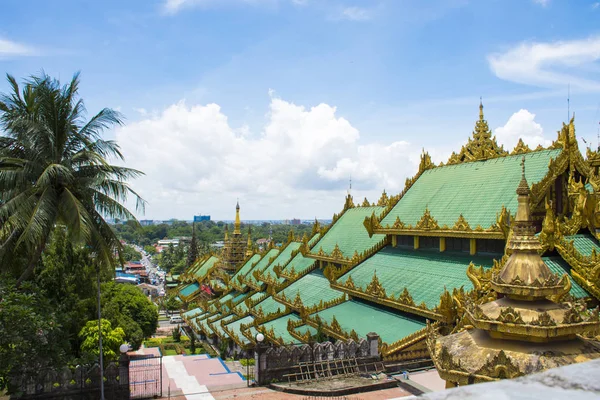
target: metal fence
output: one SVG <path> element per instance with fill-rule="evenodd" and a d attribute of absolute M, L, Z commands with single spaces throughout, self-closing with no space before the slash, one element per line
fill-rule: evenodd
<path fill-rule="evenodd" d="M 98 364 L 80 365 L 72 368 L 66 366 L 61 369 L 45 369 L 38 371 L 37 376 L 16 376 L 11 379 L 11 398 L 26 399 L 89 399 L 98 398 L 100 394 L 100 370 Z M 127 383 L 121 380 L 119 363 L 109 362 L 104 370 L 104 392 L 106 398 L 115 399 L 127 399 L 129 395 Z"/>
<path fill-rule="evenodd" d="M 129 365 L 129 373 L 130 393 L 131 399 L 143 399 L 162 396 L 162 356 L 145 356 L 140 358 L 132 358 Z"/>

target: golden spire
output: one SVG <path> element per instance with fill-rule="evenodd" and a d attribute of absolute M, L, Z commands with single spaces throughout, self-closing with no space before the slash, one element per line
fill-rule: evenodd
<path fill-rule="evenodd" d="M 234 227 L 234 235 L 239 234 L 237 235 L 241 234 L 240 228 L 241 224 L 240 217 L 239 211 L 240 213 L 239 199 L 236 205 L 236 215 Z"/>
<path fill-rule="evenodd" d="M 480 97 L 479 116 L 479 120 L 482 121 L 484 120 L 483 106 L 482 101 L 482 97 Z"/>
<path fill-rule="evenodd" d="M 248 257 L 252 255 L 253 251 L 253 249 L 251 237 L 251 227 L 249 227 L 248 230 L 248 237 L 247 244 L 246 257 Z"/>
<path fill-rule="evenodd" d="M 498 292 L 519 299 L 535 299 L 563 293 L 567 282 L 559 282 L 558 276 L 554 275 L 537 252 L 542 248 L 540 241 L 535 235 L 535 227 L 531 219 L 529 203 L 530 190 L 525 175 L 525 157 L 522 157 L 522 177 L 516 191 L 518 204 L 517 212 L 512 227 L 512 235 L 507 247 L 513 252 L 497 276 L 492 277 L 492 287 Z"/>
<path fill-rule="evenodd" d="M 228 226 L 229 225 L 225 224 L 225 236 L 224 241 L 227 242 L 228 240 Z"/>

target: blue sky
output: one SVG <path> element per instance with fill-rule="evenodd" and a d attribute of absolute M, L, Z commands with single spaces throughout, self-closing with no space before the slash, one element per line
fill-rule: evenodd
<path fill-rule="evenodd" d="M 470 134 L 478 114 L 479 96 L 483 97 L 486 118 L 501 142 L 510 148 L 520 136 L 532 143 L 548 144 L 567 117 L 567 88 L 570 83 L 571 111 L 576 113 L 577 134 L 596 144 L 600 117 L 600 2 L 583 0 L 480 0 L 404 0 L 220 0 L 34 1 L 3 0 L 0 24 L 0 70 L 22 78 L 41 70 L 65 80 L 76 71 L 82 71 L 81 93 L 91 113 L 105 106 L 117 108 L 127 116 L 127 127 L 107 134 L 121 143 L 129 165 L 142 169 L 148 176 L 132 184 L 149 202 L 145 218 L 189 218 L 196 212 L 210 213 L 219 218 L 229 218 L 238 196 L 247 218 L 327 217 L 341 208 L 349 176 L 353 176 L 355 197 L 375 199 L 384 187 L 393 193 L 402 190 L 405 177 L 414 174 L 421 147 L 431 152 L 435 162 L 444 161 L 452 150 L 458 150 Z M 2 80 L 0 90 L 8 89 Z"/>

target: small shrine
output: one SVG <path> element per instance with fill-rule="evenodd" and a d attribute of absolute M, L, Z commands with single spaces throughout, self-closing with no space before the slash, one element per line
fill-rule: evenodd
<path fill-rule="evenodd" d="M 517 189 L 518 207 L 507 246 L 508 258 L 499 272 L 492 274 L 490 286 L 498 294 L 498 299 L 482 304 L 469 303 L 465 308 L 465 322 L 458 332 L 443 337 L 438 335 L 435 329 L 429 328 L 428 343 L 429 351 L 441 377 L 446 380 L 448 387 L 515 377 L 542 371 L 546 369 L 600 358 L 600 342 L 585 338 L 596 332 L 600 326 L 598 308 L 587 310 L 585 304 L 573 301 L 568 294 L 571 288 L 571 281 L 566 273 L 561 277 L 551 272 L 538 252 L 543 248 L 535 232 L 535 226 L 532 221 L 529 205 L 530 188 L 525 177 L 525 158 L 522 162 L 523 175 Z"/>

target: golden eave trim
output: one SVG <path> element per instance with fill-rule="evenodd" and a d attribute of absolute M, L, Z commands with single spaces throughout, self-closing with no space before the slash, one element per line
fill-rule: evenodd
<path fill-rule="evenodd" d="M 474 238 L 483 239 L 505 239 L 502 231 L 480 231 L 474 230 L 466 232 L 440 229 L 438 230 L 427 230 L 404 228 L 405 229 L 391 228 L 378 228 L 373 231 L 376 234 L 396 235 L 407 236 L 417 236 L 440 237 Z"/>
<path fill-rule="evenodd" d="M 438 321 L 444 320 L 444 316 L 429 309 L 424 309 L 417 306 L 412 306 L 387 298 L 377 297 L 366 293 L 358 289 L 350 289 L 340 284 L 332 283 L 330 287 L 344 292 L 352 296 L 358 297 L 403 311 L 411 313 Z"/>

